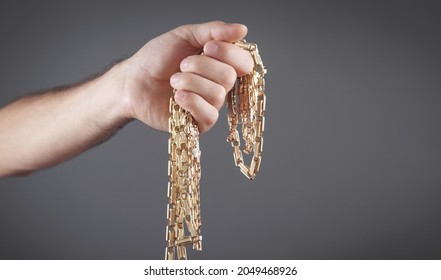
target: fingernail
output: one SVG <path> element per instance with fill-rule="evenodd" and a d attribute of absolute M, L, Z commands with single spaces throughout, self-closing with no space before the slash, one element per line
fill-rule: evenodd
<path fill-rule="evenodd" d="M 207 54 L 212 54 L 216 53 L 217 50 L 219 46 L 215 43 L 211 41 L 205 44 L 204 51 Z"/>
<path fill-rule="evenodd" d="M 177 84 L 179 80 L 180 74 L 181 73 L 175 73 L 175 74 L 171 76 L 170 81 L 170 82 L 172 86 Z"/>

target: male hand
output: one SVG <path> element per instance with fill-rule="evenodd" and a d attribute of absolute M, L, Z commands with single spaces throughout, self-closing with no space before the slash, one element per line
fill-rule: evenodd
<path fill-rule="evenodd" d="M 139 119 L 151 127 L 166 131 L 168 127 L 168 109 L 169 99 L 173 92 L 172 87 L 178 90 L 175 95 L 176 102 L 190 112 L 198 123 L 200 131 L 204 132 L 214 125 L 218 117 L 218 111 L 224 102 L 227 91 L 233 87 L 236 77 L 249 73 L 252 69 L 253 61 L 248 52 L 230 43 L 245 37 L 247 30 L 245 26 L 238 24 L 228 24 L 220 22 L 210 22 L 202 24 L 181 26 L 150 41 L 129 59 L 117 64 L 102 75 L 80 84 L 62 89 L 55 89 L 36 95 L 28 96 L 15 101 L 0 109 L 0 176 L 27 174 L 60 163 L 81 153 L 93 146 L 106 140 L 119 128 L 133 118 Z M 205 56 L 197 55 L 203 49 Z"/>
<path fill-rule="evenodd" d="M 246 26 L 239 24 L 229 24 L 217 21 L 207 23 L 181 26 L 149 41 L 137 53 L 127 60 L 126 83 L 123 90 L 125 111 L 128 117 L 137 119 L 156 129 L 168 131 L 168 104 L 174 88 L 177 89 L 175 100 L 181 107 L 189 111 L 198 123 L 200 131 L 204 132 L 211 128 L 218 119 L 218 110 L 222 107 L 227 92 L 232 88 L 237 77 L 252 72 L 253 62 L 250 53 L 230 43 L 244 38 L 247 32 Z M 202 48 L 205 55 L 198 55 Z"/>

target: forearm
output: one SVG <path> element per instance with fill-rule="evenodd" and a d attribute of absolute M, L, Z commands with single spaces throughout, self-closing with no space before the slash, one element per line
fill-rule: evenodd
<path fill-rule="evenodd" d="M 21 99 L 8 105 L 0 110 L 0 176 L 24 174 L 54 165 L 70 158 L 105 140 L 124 124 L 135 118 L 154 128 L 165 131 L 168 129 L 169 100 L 175 87 L 176 91 L 175 99 L 180 106 L 191 113 L 197 122 L 201 132 L 205 132 L 213 126 L 218 116 L 218 110 L 222 107 L 227 91 L 233 87 L 236 77 L 250 73 L 253 63 L 249 53 L 230 43 L 244 38 L 247 31 L 244 25 L 219 22 L 210 22 L 205 24 L 185 25 L 152 39 L 130 58 L 118 64 L 101 76 L 79 85 L 63 90 L 55 90 Z M 203 48 L 205 56 L 195 55 Z"/>
<path fill-rule="evenodd" d="M 12 103 L 0 110 L 0 176 L 24 174 L 54 165 L 75 156 L 109 137 L 121 126 L 129 120 L 124 111 L 124 99 L 123 92 L 125 85 L 125 67 L 124 62 L 116 65 L 102 75 L 85 83 L 63 90 L 56 90 L 23 98 Z"/>

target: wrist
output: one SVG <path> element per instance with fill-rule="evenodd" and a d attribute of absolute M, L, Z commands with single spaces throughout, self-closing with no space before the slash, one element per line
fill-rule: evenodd
<path fill-rule="evenodd" d="M 128 122 L 134 117 L 128 112 L 127 107 L 128 100 L 127 99 L 127 86 L 129 79 L 129 66 L 126 60 L 124 60 L 112 66 L 100 79 L 101 87 L 100 91 L 101 99 L 107 106 L 105 114 L 106 118 L 117 124 Z"/>
<path fill-rule="evenodd" d="M 136 119 L 142 121 L 152 127 L 150 120 L 155 119 L 155 116 L 152 109 L 157 103 L 158 95 L 154 92 L 158 93 L 157 86 L 158 88 L 158 82 L 149 75 L 148 71 L 139 64 L 139 58 L 135 55 L 123 61 L 116 67 L 121 69 L 116 71 L 124 73 L 124 82 L 120 94 L 123 116 L 131 120 Z"/>
<path fill-rule="evenodd" d="M 125 110 L 123 93 L 126 82 L 126 68 L 124 61 L 114 65 L 102 75 L 82 85 L 78 96 L 80 101 L 79 106 L 83 112 L 83 116 L 88 120 L 87 122 L 90 126 L 91 131 L 99 133 L 109 131 L 113 131 L 131 120 L 130 116 L 128 116 Z"/>

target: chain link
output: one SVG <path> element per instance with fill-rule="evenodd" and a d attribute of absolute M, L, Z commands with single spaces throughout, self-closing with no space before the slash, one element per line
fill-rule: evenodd
<path fill-rule="evenodd" d="M 166 241 L 167 243 L 165 259 L 175 259 L 176 250 L 178 259 L 187 259 L 185 245 L 193 244 L 193 248 L 200 251 L 202 248 L 201 239 L 200 201 L 199 184 L 201 173 L 200 163 L 199 132 L 197 125 L 191 114 L 180 107 L 172 97 L 170 101 L 169 110 L 170 115 L 169 120 L 169 130 L 170 134 L 169 145 L 169 153 L 168 174 L 169 178 L 168 189 L 168 199 Z M 186 236 L 185 227 L 190 235 Z"/>
<path fill-rule="evenodd" d="M 168 168 L 168 174 L 169 180 L 167 194 L 168 198 L 165 260 L 177 259 L 187 259 L 186 246 L 191 244 L 195 250 L 202 250 L 200 202 L 200 188 L 199 184 L 201 175 L 199 139 L 199 132 L 197 124 L 190 113 L 181 108 L 172 97 L 169 104 L 169 130 L 170 136 L 168 148 L 169 155 Z M 238 46 L 249 51 L 254 61 L 253 71 L 248 75 L 238 78 L 234 87 L 229 92 L 227 97 L 229 132 L 227 140 L 232 145 L 235 164 L 247 178 L 254 179 L 260 167 L 263 142 L 265 99 L 264 89 L 265 91 L 264 77 L 266 70 L 258 52 L 257 45 L 242 40 L 234 43 Z M 242 137 L 245 143 L 244 154 L 254 153 L 250 166 L 245 164 L 240 146 L 240 140 L 237 128 L 240 122 L 242 126 Z"/>
<path fill-rule="evenodd" d="M 248 179 L 254 179 L 260 167 L 263 145 L 263 136 L 265 119 L 264 115 L 266 103 L 264 74 L 266 74 L 266 69 L 262 61 L 256 44 L 248 43 L 243 40 L 233 43 L 240 47 L 249 51 L 254 61 L 254 66 L 253 71 L 249 74 L 238 78 L 235 85 L 228 93 L 227 99 L 229 132 L 227 141 L 231 143 L 233 150 L 234 163 Z M 242 123 L 242 138 L 245 142 L 243 152 L 240 150 L 240 140 L 239 133 L 237 129 L 239 123 Z M 247 154 L 254 153 L 250 165 L 246 165 L 243 157 L 243 153 Z"/>

